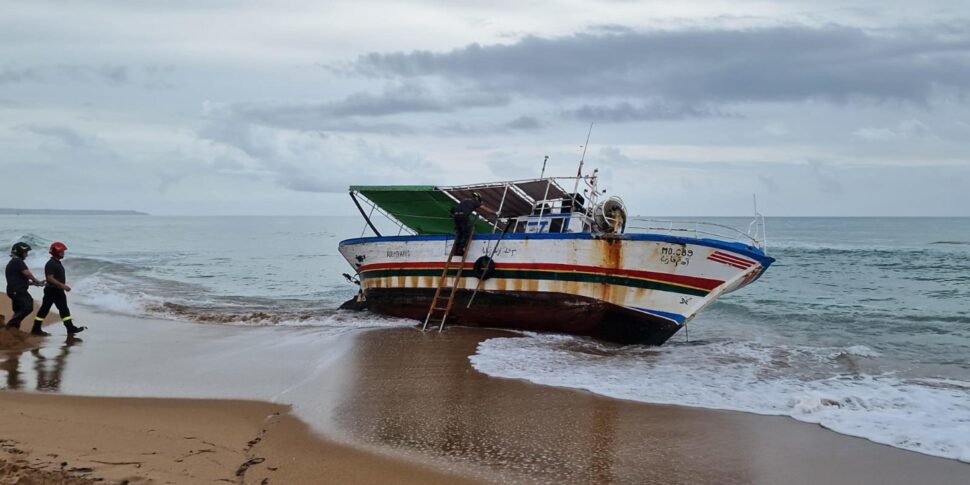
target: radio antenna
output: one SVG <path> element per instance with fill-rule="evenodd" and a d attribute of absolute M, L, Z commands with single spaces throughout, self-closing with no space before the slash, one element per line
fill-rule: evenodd
<path fill-rule="evenodd" d="M 593 126 L 593 123 L 591 123 L 589 128 L 587 137 L 586 142 L 583 147 L 583 150 L 579 166 L 577 173 L 577 177 L 581 177 L 581 171 L 584 163 L 585 155 L 587 150 L 590 137 Z"/>
<path fill-rule="evenodd" d="M 586 142 L 583 147 L 583 150 L 577 173 L 573 191 L 573 204 L 575 207 L 575 196 L 578 189 L 578 184 L 581 177 L 582 170 L 587 149 L 593 126 L 593 124 L 591 121 L 588 132 Z"/>

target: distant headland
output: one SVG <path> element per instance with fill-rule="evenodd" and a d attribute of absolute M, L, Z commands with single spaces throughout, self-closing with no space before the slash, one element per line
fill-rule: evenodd
<path fill-rule="evenodd" d="M 118 216 L 129 216 L 133 215 L 144 216 L 150 215 L 143 212 L 128 210 L 78 210 L 56 209 L 27 209 L 5 208 L 0 208 L 0 215 L 95 215 Z"/>

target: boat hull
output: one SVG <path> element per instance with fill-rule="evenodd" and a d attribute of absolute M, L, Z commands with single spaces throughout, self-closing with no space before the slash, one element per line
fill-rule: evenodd
<path fill-rule="evenodd" d="M 476 235 L 460 278 L 454 283 L 454 271 L 445 283 L 456 285 L 456 300 L 446 323 L 451 324 L 559 332 L 589 336 L 614 342 L 659 345 L 671 337 L 703 308 L 721 295 L 744 286 L 758 278 L 773 260 L 755 248 L 721 241 L 641 234 L 604 237 L 581 234 L 540 234 Z M 406 236 L 356 239 L 342 242 L 339 250 L 360 276 L 362 292 L 371 310 L 387 315 L 424 320 L 441 277 L 453 239 L 445 236 Z M 474 260 L 492 255 L 494 271 L 481 280 L 473 271 Z"/>
<path fill-rule="evenodd" d="M 587 336 L 612 342 L 657 345 L 664 343 L 682 327 L 677 323 L 595 299 L 576 295 L 519 291 L 495 292 L 480 292 L 474 295 L 473 304 L 468 306 L 474 291 L 465 289 L 456 291 L 454 304 L 446 323 L 452 325 L 515 329 L 531 331 L 564 333 Z M 434 289 L 392 288 L 374 288 L 366 292 L 368 309 L 391 316 L 424 320 L 434 293 Z"/>

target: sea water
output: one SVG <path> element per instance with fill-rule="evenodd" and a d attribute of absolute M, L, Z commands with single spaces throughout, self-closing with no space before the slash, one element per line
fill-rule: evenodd
<path fill-rule="evenodd" d="M 778 260 L 759 281 L 712 304 L 662 347 L 618 346 L 574 336 L 539 334 L 485 340 L 470 358 L 475 369 L 493 376 L 525 379 L 539 384 L 575 388 L 622 399 L 787 416 L 822 425 L 834 431 L 909 450 L 970 462 L 970 218 L 776 218 L 768 220 L 768 253 Z M 358 218 L 320 217 L 5 216 L 0 216 L 0 243 L 27 242 L 36 248 L 28 263 L 39 274 L 46 260 L 45 249 L 53 240 L 65 241 L 70 248 L 66 262 L 72 301 L 101 311 L 207 324 L 268 327 L 283 325 L 317 327 L 340 333 L 347 329 L 409 324 L 369 315 L 334 311 L 357 291 L 341 274 L 351 270 L 336 250 L 340 239 L 361 236 L 362 224 Z M 746 227 L 749 220 L 708 219 L 716 223 Z"/>

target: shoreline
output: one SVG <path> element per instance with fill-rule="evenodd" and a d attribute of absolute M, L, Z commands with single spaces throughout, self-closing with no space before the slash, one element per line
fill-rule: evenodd
<path fill-rule="evenodd" d="M 314 478 L 325 475 L 336 483 L 471 483 L 457 476 L 451 476 L 396 459 L 370 453 L 323 439 L 310 431 L 304 423 L 289 413 L 289 406 L 255 401 L 89 397 L 10 392 L 2 392 L 0 398 L 6 416 L 0 426 L 0 483 L 15 483 L 22 478 L 31 478 L 44 482 L 63 479 L 67 483 L 95 483 L 100 480 L 116 483 L 194 483 L 224 481 L 232 483 L 312 483 Z"/>
<path fill-rule="evenodd" d="M 188 483 L 222 481 L 233 483 L 310 483 L 322 475 L 340 483 L 401 483 L 428 484 L 476 483 L 463 477 L 434 471 L 420 464 L 355 447 L 320 434 L 292 414 L 292 406 L 265 401 L 220 399 L 117 397 L 62 394 L 45 387 L 38 374 L 37 391 L 10 390 L 12 383 L 22 372 L 9 356 L 39 350 L 63 337 L 49 326 L 61 323 L 58 314 L 52 310 L 43 326 L 54 335 L 44 338 L 0 328 L 0 373 L 5 373 L 7 387 L 0 390 L 0 477 L 0 485 L 11 483 L 59 483 L 65 485 L 107 483 Z M 8 298 L 0 298 L 0 315 L 9 316 L 12 312 Z M 21 326 L 29 331 L 32 315 Z M 52 379 L 62 379 L 58 371 Z M 81 310 L 85 317 L 95 316 Z"/>
<path fill-rule="evenodd" d="M 318 328 L 258 328 L 182 323 L 81 312 L 84 321 L 95 323 L 80 345 L 61 344 L 62 334 L 39 340 L 38 357 L 23 351 L 21 389 L 57 381 L 49 390 L 67 394 L 0 392 L 4 409 L 18 409 L 0 416 L 0 431 L 1 449 L 14 448 L 28 453 L 3 454 L 4 465 L 31 466 L 34 473 L 72 473 L 69 468 L 92 469 L 72 479 L 160 480 L 177 459 L 195 477 L 219 477 L 237 482 L 239 466 L 256 457 L 266 460 L 246 467 L 241 483 L 304 483 L 313 477 L 335 476 L 343 483 L 403 482 L 434 483 L 528 481 L 540 483 L 699 483 L 872 483 L 881 485 L 919 481 L 959 484 L 970 470 L 968 464 L 893 448 L 784 417 L 625 401 L 578 390 L 542 386 L 518 380 L 489 377 L 474 370 L 468 359 L 482 340 L 507 332 L 454 328 L 441 334 L 422 333 L 408 327 L 350 331 L 323 338 Z M 181 426 L 207 431 L 206 441 L 222 446 L 202 448 L 186 432 L 163 439 L 144 431 Z M 85 444 L 95 438 L 106 440 L 95 459 L 88 449 L 63 447 L 62 441 Z M 126 430 L 125 441 L 114 433 L 101 437 L 89 428 Z M 153 446 L 147 461 L 124 454 Z M 146 394 L 172 396 L 159 398 L 117 397 Z M 248 444 L 262 432 L 268 433 L 254 447 Z M 141 468 L 116 464 L 141 461 Z M 143 359 L 149 347 L 158 357 Z M 186 452 L 207 450 L 194 456 L 184 459 Z M 4 479 L 10 468 L 1 468 L 0 485 Z"/>

